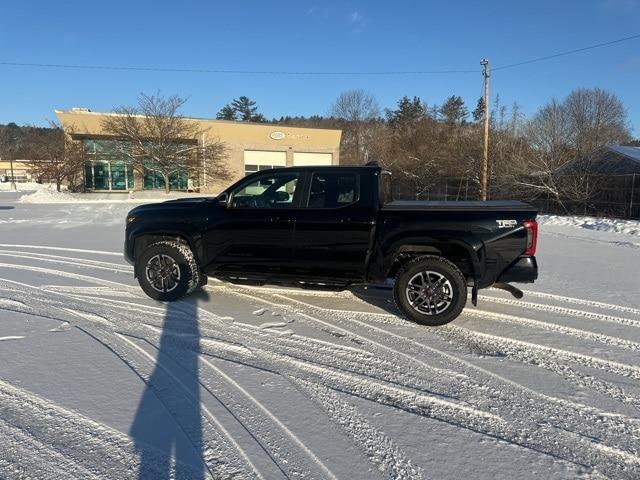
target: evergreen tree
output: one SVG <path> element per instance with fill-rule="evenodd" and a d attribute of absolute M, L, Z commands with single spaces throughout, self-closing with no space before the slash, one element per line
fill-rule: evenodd
<path fill-rule="evenodd" d="M 260 113 L 259 113 L 252 116 L 250 121 L 258 123 L 267 123 L 268 121 L 264 115 Z"/>
<path fill-rule="evenodd" d="M 257 109 L 256 102 L 252 100 L 245 96 L 242 96 L 238 98 L 233 100 L 231 105 L 238 119 L 242 121 L 260 121 L 259 116 L 257 113 Z M 261 114 L 260 117 L 265 118 L 261 116 Z"/>
<path fill-rule="evenodd" d="M 428 117 L 428 109 L 426 104 L 422 102 L 420 98 L 415 96 L 410 100 L 406 95 L 399 100 L 397 109 L 393 110 L 386 109 L 386 113 L 387 121 L 395 128 L 399 126 L 415 123 L 425 119 Z"/>
<path fill-rule="evenodd" d="M 459 96 L 451 95 L 440 108 L 439 112 L 446 124 L 460 124 L 464 123 L 466 118 L 468 115 L 468 110 L 464 104 L 464 100 Z"/>
<path fill-rule="evenodd" d="M 217 114 L 215 119 L 222 120 L 232 120 L 230 121 L 236 120 L 236 112 L 232 106 L 228 104 L 224 106 L 223 106 Z"/>
<path fill-rule="evenodd" d="M 476 108 L 472 113 L 472 117 L 474 121 L 478 122 L 484 119 L 484 107 L 485 109 L 484 100 L 481 96 L 478 100 Z"/>

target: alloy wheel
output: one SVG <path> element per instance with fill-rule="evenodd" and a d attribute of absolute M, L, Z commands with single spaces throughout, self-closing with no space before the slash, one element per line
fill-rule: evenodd
<path fill-rule="evenodd" d="M 448 309 L 453 302 L 453 289 L 450 281 L 443 274 L 433 271 L 424 271 L 416 274 L 411 278 L 407 284 L 405 291 L 407 299 L 412 308 L 421 314 L 426 315 L 436 315 L 441 313 Z"/>
<path fill-rule="evenodd" d="M 159 292 L 164 293 L 173 291 L 179 284 L 181 277 L 179 265 L 172 257 L 164 254 L 159 254 L 150 258 L 145 268 L 145 272 L 146 278 L 153 289 Z"/>

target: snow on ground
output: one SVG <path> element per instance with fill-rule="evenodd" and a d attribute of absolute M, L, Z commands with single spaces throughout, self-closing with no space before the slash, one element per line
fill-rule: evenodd
<path fill-rule="evenodd" d="M 19 196 L 19 202 L 23 203 L 40 204 L 62 203 L 93 204 L 97 203 L 106 204 L 135 203 L 133 204 L 156 202 L 185 197 L 193 197 L 204 196 L 204 194 L 179 192 L 170 192 L 169 194 L 159 191 L 125 192 L 109 193 L 75 193 L 64 190 L 58 192 L 55 187 L 37 189 L 31 193 L 26 194 Z"/>
<path fill-rule="evenodd" d="M 621 233 L 637 237 L 640 237 L 640 221 L 636 220 L 626 220 L 596 217 L 582 216 L 540 215 L 537 222 L 543 225 L 568 226 L 577 227 L 589 230 L 607 232 Z"/>
<path fill-rule="evenodd" d="M 42 188 L 21 197 L 20 201 L 24 203 L 46 203 L 69 202 L 74 202 L 76 199 L 76 195 L 65 190 L 58 191 L 54 186 L 50 188 Z"/>
<path fill-rule="evenodd" d="M 0 193 L 7 192 L 12 192 L 16 191 L 21 192 L 33 192 L 42 189 L 48 189 L 52 188 L 55 189 L 55 185 L 45 184 L 35 183 L 37 182 L 16 183 L 16 189 L 14 190 L 11 182 L 0 182 Z"/>
<path fill-rule="evenodd" d="M 161 304 L 143 296 L 121 254 L 124 218 L 131 204 L 27 204 L 8 194 L 0 203 L 0 479 L 225 478 L 429 479 L 640 478 L 640 290 L 637 285 L 640 257 L 638 237 L 628 225 L 607 232 L 578 227 L 598 221 L 543 219 L 539 248 L 540 278 L 519 301 L 500 291 L 483 291 L 478 308 L 468 308 L 456 322 L 441 328 L 425 328 L 398 318 L 386 291 L 373 289 L 336 292 L 230 285 L 212 281 L 200 292 L 180 302 Z"/>

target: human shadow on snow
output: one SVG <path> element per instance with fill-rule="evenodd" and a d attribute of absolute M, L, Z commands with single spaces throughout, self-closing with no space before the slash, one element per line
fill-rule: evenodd
<path fill-rule="evenodd" d="M 205 478 L 205 468 L 201 413 L 198 354 L 200 343 L 200 335 L 198 323 L 198 302 L 208 300 L 208 294 L 200 290 L 182 301 L 167 303 L 162 332 L 157 351 L 155 368 L 148 381 L 130 429 L 130 434 L 140 455 L 140 464 L 138 475 L 139 480 L 159 480 L 172 478 L 201 480 Z M 152 353 L 152 349 L 145 345 L 145 349 Z"/>

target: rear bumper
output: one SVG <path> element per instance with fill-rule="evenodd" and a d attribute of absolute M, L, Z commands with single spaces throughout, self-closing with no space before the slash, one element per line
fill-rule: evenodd
<path fill-rule="evenodd" d="M 535 257 L 521 257 L 517 260 L 498 277 L 497 282 L 502 283 L 533 283 L 538 277 L 538 269 Z"/>

